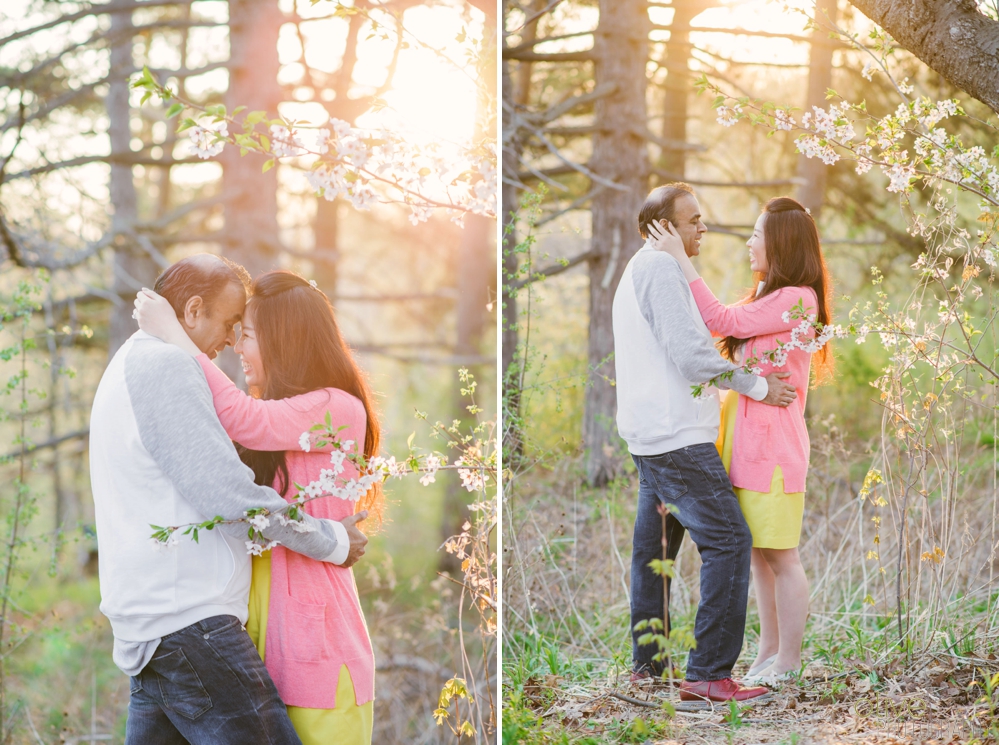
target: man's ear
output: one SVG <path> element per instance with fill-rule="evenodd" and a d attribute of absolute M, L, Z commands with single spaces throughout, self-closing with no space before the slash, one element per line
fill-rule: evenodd
<path fill-rule="evenodd" d="M 203 300 L 200 296 L 195 295 L 188 299 L 184 307 L 184 312 L 183 316 L 180 320 L 188 329 L 192 329 L 196 327 L 198 322 L 202 316 L 206 315 L 206 307 Z"/>

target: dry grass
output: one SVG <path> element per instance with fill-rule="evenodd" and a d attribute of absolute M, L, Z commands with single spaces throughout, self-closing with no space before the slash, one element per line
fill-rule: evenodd
<path fill-rule="evenodd" d="M 11 657 L 9 696 L 16 708 L 10 745 L 32 745 L 79 741 L 92 733 L 111 737 L 96 742 L 123 743 L 129 695 L 128 679 L 111 662 L 112 634 L 108 620 L 98 611 L 99 591 L 95 577 L 49 579 L 42 571 L 33 577 L 34 589 L 23 599 L 32 612 L 12 614 L 12 622 L 24 624 L 28 639 Z M 446 727 L 437 727 L 433 717 L 442 685 L 460 670 L 453 591 L 445 580 L 432 582 L 434 600 L 418 608 L 401 600 L 387 581 L 383 565 L 379 586 L 372 587 L 373 572 L 358 577 L 359 590 L 365 595 L 367 620 L 375 650 L 377 667 L 373 743 L 454 744 L 455 738 Z"/>
<path fill-rule="evenodd" d="M 876 459 L 873 447 L 848 443 L 830 420 L 812 428 L 813 453 L 800 553 L 810 582 L 811 602 L 804 657 L 811 662 L 800 685 L 784 686 L 770 701 L 745 712 L 734 726 L 729 712 L 667 716 L 660 706 L 665 689 L 654 692 L 629 685 L 628 580 L 636 485 L 627 473 L 603 490 L 583 488 L 579 458 L 566 458 L 517 476 L 504 493 L 504 731 L 509 742 L 748 742 L 964 742 L 988 732 L 992 719 L 981 686 L 970 683 L 998 671 L 999 629 L 994 625 L 993 561 L 994 509 L 992 448 L 970 446 L 948 458 L 961 461 L 964 473 L 908 504 L 901 590 L 908 632 L 905 645 L 899 644 L 896 587 L 901 511 L 892 493 L 875 491 L 865 499 L 858 498 L 867 470 Z M 698 600 L 699 559 L 691 541 L 686 540 L 676 563 L 671 606 L 677 624 L 691 623 Z M 754 652 L 759 626 L 752 596 L 742 670 Z M 653 706 L 632 703 L 619 696 L 650 701 Z"/>

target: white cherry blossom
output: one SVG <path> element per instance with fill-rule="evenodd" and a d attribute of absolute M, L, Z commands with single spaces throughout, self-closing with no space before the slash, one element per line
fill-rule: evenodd
<path fill-rule="evenodd" d="M 225 144 L 224 138 L 228 136 L 227 121 L 211 122 L 189 128 L 188 135 L 192 143 L 194 152 L 199 158 L 206 159 L 217 155 L 223 151 Z"/>

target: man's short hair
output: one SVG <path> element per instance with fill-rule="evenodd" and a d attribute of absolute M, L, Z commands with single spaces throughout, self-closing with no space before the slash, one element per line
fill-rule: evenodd
<path fill-rule="evenodd" d="M 210 254 L 199 254 L 179 261 L 162 272 L 156 280 L 154 290 L 168 300 L 179 318 L 183 315 L 186 303 L 191 297 L 200 296 L 209 312 L 218 296 L 228 284 L 240 284 L 248 294 L 252 285 L 251 277 L 244 267 L 224 257 Z"/>
<path fill-rule="evenodd" d="M 646 225 L 661 220 L 666 220 L 675 224 L 675 201 L 684 194 L 694 196 L 694 191 L 691 186 L 683 182 L 673 182 L 653 189 L 647 197 L 640 211 L 638 218 L 638 228 L 642 238 L 647 238 Z"/>

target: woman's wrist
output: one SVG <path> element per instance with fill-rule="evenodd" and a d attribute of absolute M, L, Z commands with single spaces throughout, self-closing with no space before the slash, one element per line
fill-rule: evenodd
<path fill-rule="evenodd" d="M 685 253 L 680 261 L 680 265 L 683 271 L 685 277 L 689 284 L 700 278 L 699 275 L 690 258 Z"/>
<path fill-rule="evenodd" d="M 202 351 L 187 334 L 179 324 L 176 328 L 167 333 L 164 341 L 178 347 L 192 356 L 195 357 L 203 353 Z"/>

